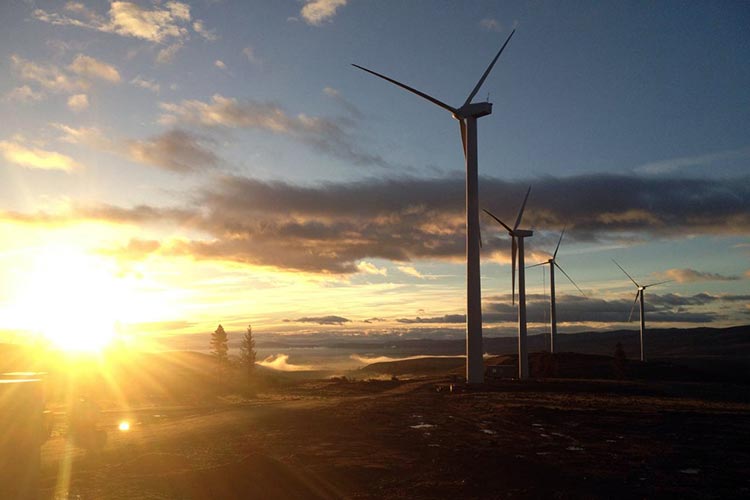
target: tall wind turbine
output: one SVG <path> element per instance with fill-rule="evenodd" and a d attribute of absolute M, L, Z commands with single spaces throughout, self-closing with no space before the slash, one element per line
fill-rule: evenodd
<path fill-rule="evenodd" d="M 637 288 L 636 294 L 630 313 L 628 320 L 630 323 L 632 317 L 636 302 L 640 301 L 640 360 L 646 362 L 644 344 L 645 320 L 644 297 L 644 290 L 647 288 L 672 281 L 670 280 L 643 285 L 639 285 L 614 259 L 611 260 L 619 267 Z"/>
<path fill-rule="evenodd" d="M 545 262 L 540 263 L 530 266 L 530 268 L 547 265 L 550 265 L 550 320 L 551 324 L 550 337 L 550 352 L 555 353 L 555 343 L 557 332 L 556 307 L 555 288 L 555 266 L 559 269 L 578 290 L 585 298 L 585 294 L 572 279 L 556 261 L 556 257 L 566 228 L 563 228 L 555 250 L 551 258 Z"/>
<path fill-rule="evenodd" d="M 516 262 L 518 265 L 518 294 L 519 298 L 518 307 L 518 375 L 519 379 L 526 379 L 529 375 L 528 363 L 527 332 L 526 300 L 525 289 L 524 244 L 524 238 L 533 236 L 533 230 L 518 229 L 530 193 L 531 187 L 529 187 L 526 194 L 514 225 L 512 229 L 489 211 L 485 209 L 484 211 L 506 229 L 512 240 L 512 299 L 515 303 L 515 286 Z"/>
<path fill-rule="evenodd" d="M 467 298 L 466 377 L 469 384 L 483 383 L 484 377 L 482 334 L 481 292 L 480 275 L 480 251 L 478 185 L 477 130 L 477 119 L 492 113 L 492 104 L 488 102 L 472 103 L 472 101 L 515 32 L 513 30 L 485 71 L 463 104 L 458 108 L 452 107 L 429 95 L 381 74 L 358 65 L 352 64 L 357 68 L 383 79 L 425 99 L 450 112 L 459 123 L 466 165 L 466 247 L 467 269 Z"/>

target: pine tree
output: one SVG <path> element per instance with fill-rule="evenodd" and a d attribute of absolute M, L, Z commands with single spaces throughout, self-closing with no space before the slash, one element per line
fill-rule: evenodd
<path fill-rule="evenodd" d="M 621 379 L 626 378 L 626 374 L 627 358 L 622 344 L 618 342 L 616 345 L 612 363 L 613 369 L 614 374 L 616 378 Z"/>
<path fill-rule="evenodd" d="M 220 367 L 226 366 L 228 359 L 228 337 L 223 327 L 220 323 L 216 330 L 211 335 L 211 339 L 210 344 L 211 348 L 211 352 Z"/>
<path fill-rule="evenodd" d="M 248 376 L 251 376 L 254 371 L 257 354 L 255 350 L 255 341 L 252 335 L 252 326 L 248 325 L 247 329 L 242 338 L 240 345 L 240 357 L 242 365 L 244 366 L 247 372 Z"/>

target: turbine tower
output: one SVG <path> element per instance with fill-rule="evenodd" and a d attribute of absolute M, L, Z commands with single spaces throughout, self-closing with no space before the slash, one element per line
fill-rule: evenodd
<path fill-rule="evenodd" d="M 530 268 L 547 265 L 550 265 L 550 352 L 555 353 L 555 344 L 557 332 L 555 285 L 555 266 L 559 269 L 578 290 L 585 298 L 585 294 L 572 279 L 556 261 L 556 257 L 565 231 L 564 227 L 552 257 L 545 262 L 542 262 L 528 267 Z"/>
<path fill-rule="evenodd" d="M 425 99 L 450 112 L 459 123 L 466 165 L 466 247 L 467 269 L 467 294 L 466 379 L 469 384 L 483 383 L 484 377 L 482 334 L 481 292 L 480 275 L 480 254 L 477 139 L 477 119 L 492 113 L 492 104 L 488 102 L 472 103 L 472 101 L 515 32 L 513 30 L 485 71 L 463 104 L 458 108 L 452 107 L 431 96 L 379 73 L 355 64 L 353 66 L 385 80 Z"/>
<path fill-rule="evenodd" d="M 613 258 L 612 260 L 625 274 L 637 288 L 636 295 L 628 318 L 628 322 L 631 321 L 636 302 L 640 301 L 640 359 L 643 363 L 646 361 L 644 344 L 645 320 L 644 297 L 644 289 L 672 281 L 670 280 L 643 285 L 639 285 Z"/>
<path fill-rule="evenodd" d="M 519 297 L 518 308 L 518 375 L 519 379 L 527 379 L 529 375 L 528 362 L 526 305 L 525 286 L 524 247 L 524 238 L 533 236 L 533 230 L 518 229 L 530 193 L 531 187 L 529 187 L 526 194 L 514 225 L 512 229 L 489 211 L 485 209 L 484 211 L 506 229 L 512 240 L 512 299 L 515 303 L 515 285 L 516 263 L 518 264 L 518 293 Z"/>

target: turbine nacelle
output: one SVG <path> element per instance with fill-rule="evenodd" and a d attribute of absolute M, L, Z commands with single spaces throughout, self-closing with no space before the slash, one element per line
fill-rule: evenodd
<path fill-rule="evenodd" d="M 529 237 L 533 236 L 533 231 L 531 230 L 519 229 L 515 229 L 512 234 L 513 236 L 521 238 Z"/>
<path fill-rule="evenodd" d="M 488 102 L 481 102 L 479 103 L 471 103 L 463 105 L 461 108 L 456 109 L 452 116 L 459 121 L 470 117 L 478 118 L 492 114 L 492 103 Z"/>

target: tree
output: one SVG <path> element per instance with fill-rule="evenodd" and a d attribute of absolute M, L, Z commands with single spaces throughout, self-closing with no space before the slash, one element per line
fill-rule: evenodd
<path fill-rule="evenodd" d="M 243 366 L 246 370 L 248 376 L 252 375 L 254 371 L 257 354 L 255 350 L 255 341 L 252 335 L 252 326 L 248 325 L 247 329 L 242 338 L 240 345 L 240 359 Z"/>
<path fill-rule="evenodd" d="M 616 345 L 612 363 L 613 369 L 614 374 L 616 378 L 621 379 L 626 378 L 626 372 L 627 358 L 622 344 L 618 342 Z"/>
<path fill-rule="evenodd" d="M 216 360 L 220 368 L 226 366 L 228 359 L 228 337 L 223 327 L 220 323 L 216 330 L 211 335 L 211 339 L 210 343 L 211 349 L 211 353 Z"/>

